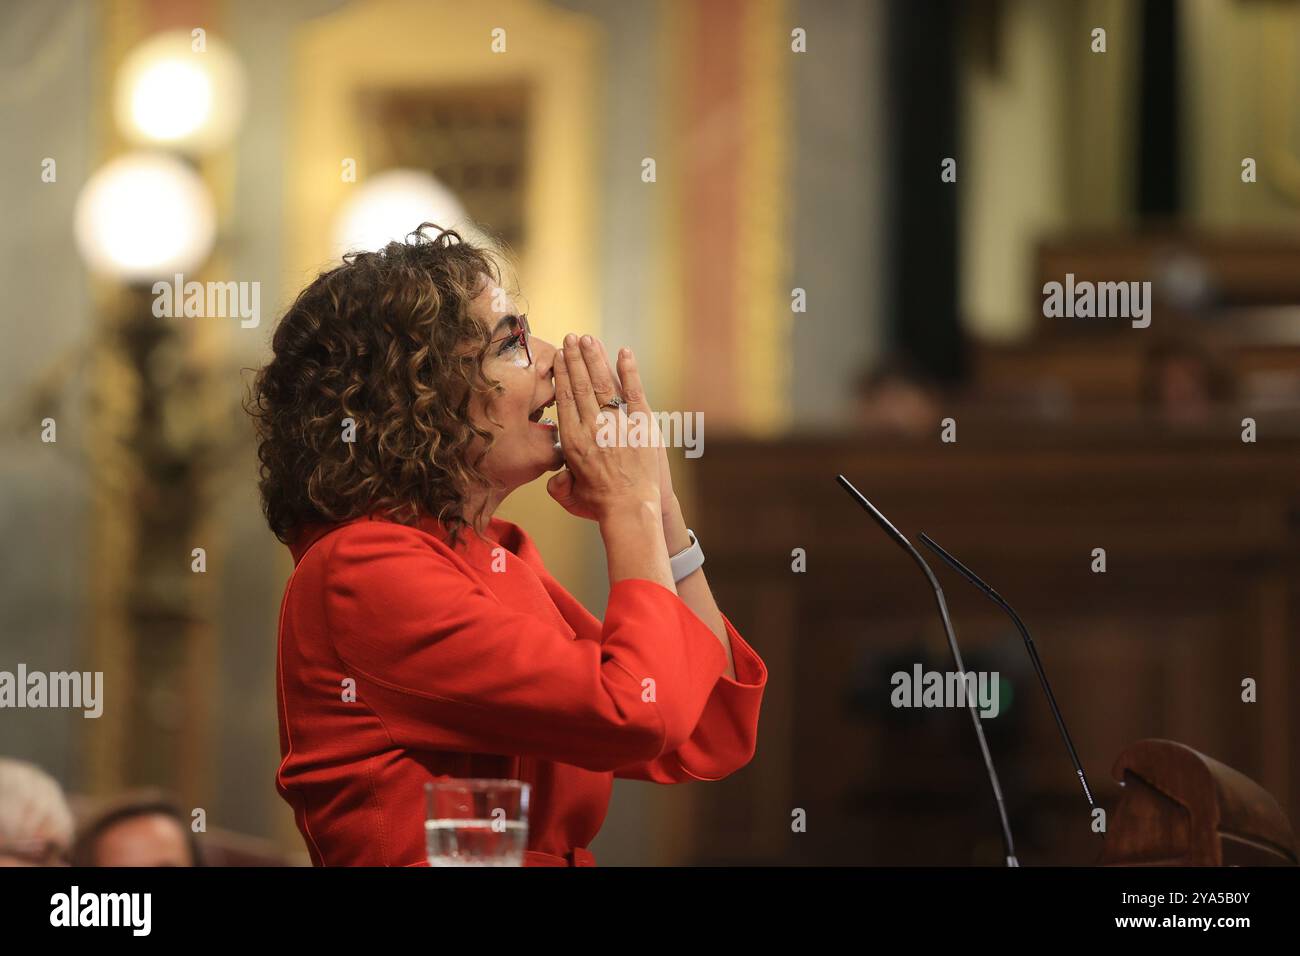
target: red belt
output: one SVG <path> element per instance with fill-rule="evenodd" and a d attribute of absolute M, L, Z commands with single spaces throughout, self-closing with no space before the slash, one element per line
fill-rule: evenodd
<path fill-rule="evenodd" d="M 579 866 L 592 867 L 596 866 L 594 856 L 587 848 L 574 848 L 562 856 L 538 851 L 526 850 L 524 854 L 524 866 Z"/>

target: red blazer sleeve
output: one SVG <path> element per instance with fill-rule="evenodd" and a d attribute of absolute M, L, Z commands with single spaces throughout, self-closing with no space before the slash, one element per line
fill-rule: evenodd
<path fill-rule="evenodd" d="M 728 618 L 722 617 L 731 646 L 736 678 L 719 675 L 700 720 L 688 740 L 679 747 L 652 760 L 635 763 L 615 770 L 616 777 L 668 784 L 722 779 L 747 764 L 753 757 L 756 747 L 758 721 L 762 696 L 767 680 L 767 670 L 762 660 L 738 633 Z"/>
<path fill-rule="evenodd" d="M 328 631 L 347 676 L 356 679 L 358 701 L 375 711 L 395 744 L 411 748 L 494 753 L 538 757 L 604 773 L 678 749 L 690 738 L 727 663 L 720 643 L 673 593 L 649 580 L 624 580 L 612 587 L 599 640 L 576 639 L 570 631 L 508 607 L 476 579 L 453 550 L 434 537 L 391 522 L 367 520 L 334 533 L 325 558 L 324 609 Z M 646 677 L 654 680 L 655 694 L 643 693 Z"/>

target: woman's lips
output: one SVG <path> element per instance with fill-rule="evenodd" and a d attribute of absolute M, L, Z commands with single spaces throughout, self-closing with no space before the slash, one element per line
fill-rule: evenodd
<path fill-rule="evenodd" d="M 544 414 L 548 408 L 552 408 L 555 404 L 555 398 L 554 393 L 549 399 L 542 404 L 534 408 L 529 416 L 529 420 L 535 423 L 545 420 L 554 425 L 554 419 L 544 417 Z"/>
<path fill-rule="evenodd" d="M 543 417 L 537 422 L 531 423 L 538 427 L 550 431 L 556 431 L 558 427 L 557 423 L 547 417 Z"/>

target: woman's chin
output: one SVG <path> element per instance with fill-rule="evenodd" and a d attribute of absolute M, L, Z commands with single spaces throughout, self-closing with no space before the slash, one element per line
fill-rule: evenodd
<path fill-rule="evenodd" d="M 534 466 L 536 469 L 527 481 L 531 481 L 562 469 L 565 465 L 565 461 L 561 451 L 557 445 L 544 461 L 539 458 L 538 463 Z"/>

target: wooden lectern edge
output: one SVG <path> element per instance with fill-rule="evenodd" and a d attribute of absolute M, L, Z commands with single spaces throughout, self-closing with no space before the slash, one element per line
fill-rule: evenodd
<path fill-rule="evenodd" d="M 1137 742 L 1119 755 L 1112 769 L 1112 775 L 1124 788 L 1126 775 L 1130 774 L 1186 812 L 1191 822 L 1187 852 L 1192 855 L 1212 853 L 1215 858 L 1221 859 L 1221 841 L 1252 847 L 1297 862 L 1295 835 L 1288 819 L 1272 795 L 1248 777 L 1220 762 L 1176 741 L 1151 738 Z"/>

